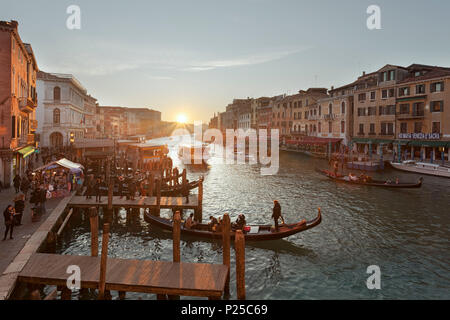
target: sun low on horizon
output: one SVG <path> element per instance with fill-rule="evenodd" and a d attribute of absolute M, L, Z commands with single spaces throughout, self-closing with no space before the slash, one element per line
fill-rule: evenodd
<path fill-rule="evenodd" d="M 186 124 L 188 120 L 187 115 L 183 114 L 178 114 L 176 120 L 178 123 L 182 124 Z"/>

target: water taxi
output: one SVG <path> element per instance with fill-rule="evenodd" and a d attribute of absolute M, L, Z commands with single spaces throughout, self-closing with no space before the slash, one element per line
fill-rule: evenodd
<path fill-rule="evenodd" d="M 399 170 L 415 173 L 436 176 L 450 178 L 450 167 L 437 164 L 420 162 L 417 162 L 413 160 L 408 160 L 400 163 L 390 162 L 391 166 Z"/>
<path fill-rule="evenodd" d="M 204 143 L 196 145 L 197 144 L 190 144 L 180 145 L 178 149 L 178 155 L 179 157 L 185 165 L 207 165 L 207 161 L 208 161 L 210 157 L 209 152 L 209 145 Z"/>

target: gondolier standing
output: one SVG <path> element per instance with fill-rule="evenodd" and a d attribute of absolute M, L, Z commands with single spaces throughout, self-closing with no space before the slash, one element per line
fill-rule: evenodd
<path fill-rule="evenodd" d="M 281 207 L 278 201 L 276 200 L 274 200 L 274 204 L 272 218 L 274 219 L 275 227 L 275 231 L 277 232 L 279 231 L 278 220 L 280 218 L 282 219 L 282 223 L 285 224 L 283 216 L 281 214 Z"/>

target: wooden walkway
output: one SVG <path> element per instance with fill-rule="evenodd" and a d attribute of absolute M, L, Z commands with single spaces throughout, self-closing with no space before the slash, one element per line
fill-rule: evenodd
<path fill-rule="evenodd" d="M 114 196 L 112 202 L 112 206 L 116 208 L 157 208 L 157 197 L 136 197 L 135 200 L 127 200 L 124 196 L 121 200 L 119 196 Z M 189 196 L 189 203 L 186 203 L 186 197 L 161 197 L 160 202 L 160 208 L 165 209 L 177 208 L 186 209 L 197 209 L 199 206 L 198 196 L 194 194 Z M 85 208 L 94 207 L 107 207 L 108 203 L 108 198 L 103 196 L 101 203 L 95 201 L 95 197 L 86 200 L 85 196 L 76 196 L 69 202 L 68 206 L 71 207 Z"/>
<path fill-rule="evenodd" d="M 227 266 L 219 264 L 177 263 L 146 260 L 130 260 L 109 258 L 107 262 L 106 283 L 106 290 L 187 296 L 205 297 L 218 299 L 223 295 L 228 271 Z M 18 281 L 32 284 L 65 286 L 69 275 L 66 271 L 68 266 L 73 265 L 79 266 L 81 271 L 81 287 L 95 289 L 99 288 L 100 264 L 100 257 L 42 254 L 38 253 L 33 255 L 19 275 Z"/>

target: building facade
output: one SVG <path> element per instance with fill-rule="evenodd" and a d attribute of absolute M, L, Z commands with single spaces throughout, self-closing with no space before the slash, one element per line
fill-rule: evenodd
<path fill-rule="evenodd" d="M 15 175 L 24 173 L 28 167 L 30 156 L 35 152 L 35 132 L 37 128 L 36 113 L 37 103 L 36 76 L 38 68 L 31 45 L 23 43 L 18 32 L 18 24 L 15 20 L 10 22 L 0 21 L 0 67 L 0 131 L 1 139 L 0 154 L 1 158 L 0 165 L 0 179 L 4 187 L 10 186 Z"/>
<path fill-rule="evenodd" d="M 69 74 L 49 73 L 41 71 L 38 74 L 38 93 L 40 97 L 37 110 L 38 124 L 38 132 L 40 136 L 40 145 L 47 148 L 56 149 L 71 146 L 71 136 L 75 140 L 85 139 L 87 127 L 93 130 L 93 125 L 91 122 L 86 126 L 86 112 L 90 121 L 92 121 L 93 103 L 95 103 L 95 99 L 87 95 L 87 91 L 73 75 Z M 85 102 L 88 101 L 88 111 L 85 110 Z"/>

